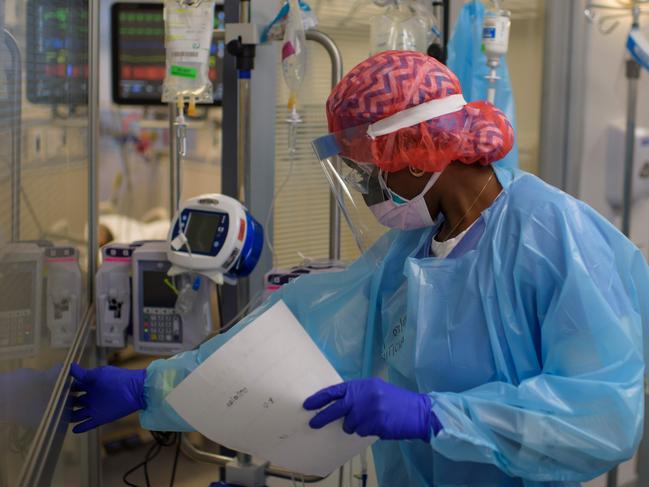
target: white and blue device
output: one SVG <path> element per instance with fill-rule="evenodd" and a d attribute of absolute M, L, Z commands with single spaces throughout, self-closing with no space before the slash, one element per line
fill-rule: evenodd
<path fill-rule="evenodd" d="M 169 246 L 167 251 L 168 259 L 173 265 L 169 272 L 170 276 L 191 272 L 197 273 L 207 277 L 217 284 L 235 284 L 239 278 L 248 276 L 254 269 L 258 262 L 263 248 L 263 227 L 252 216 L 243 204 L 233 198 L 219 194 L 207 194 L 187 200 L 180 208 L 172 223 L 168 240 Z"/>

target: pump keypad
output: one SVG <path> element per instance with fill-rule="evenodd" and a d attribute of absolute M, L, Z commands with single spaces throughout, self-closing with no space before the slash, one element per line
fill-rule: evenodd
<path fill-rule="evenodd" d="M 155 308 L 145 307 L 143 315 L 143 341 L 147 342 L 166 343 L 182 343 L 181 321 L 181 317 L 175 313 L 175 310 L 171 308 Z"/>

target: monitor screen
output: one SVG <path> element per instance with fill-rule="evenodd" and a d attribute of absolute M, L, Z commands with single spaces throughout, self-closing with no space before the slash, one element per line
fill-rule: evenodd
<path fill-rule="evenodd" d="M 191 212 L 185 232 L 190 248 L 192 252 L 207 254 L 211 252 L 217 232 L 218 228 L 224 221 L 226 215 L 219 213 Z"/>
<path fill-rule="evenodd" d="M 31 310 L 32 306 L 33 286 L 33 275 L 31 271 L 18 271 L 20 270 L 3 273 L 0 270 L 0 312 L 23 311 Z"/>
<path fill-rule="evenodd" d="M 158 308 L 174 308 L 177 300 L 177 296 L 172 287 L 174 284 L 172 278 L 167 276 L 167 272 L 161 271 L 145 271 L 142 272 L 143 276 L 142 288 L 143 296 L 143 307 Z"/>
<path fill-rule="evenodd" d="M 163 7 L 163 3 L 133 3 L 119 2 L 112 6 L 112 51 L 113 101 L 118 104 L 151 105 L 161 104 L 162 89 L 166 68 L 165 57 Z M 215 105 L 221 103 L 223 92 L 222 70 L 225 47 L 223 42 L 214 41 L 211 47 L 209 77 L 213 84 Z M 223 6 L 216 5 L 214 28 L 223 28 L 224 22 Z"/>
<path fill-rule="evenodd" d="M 27 20 L 26 53 L 25 57 L 27 96 L 29 102 L 37 104 L 86 104 L 88 95 L 88 0 L 27 0 Z"/>

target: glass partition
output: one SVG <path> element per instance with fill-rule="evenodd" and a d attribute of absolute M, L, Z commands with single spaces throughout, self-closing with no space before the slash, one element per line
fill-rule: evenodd
<path fill-rule="evenodd" d="M 0 28 L 0 287 L 0 485 L 16 485 L 44 418 L 63 364 L 88 306 L 86 287 L 88 199 L 88 2 L 83 0 L 27 0 L 0 2 L 4 23 Z M 80 484 L 81 467 L 78 459 L 67 464 L 64 470 L 70 484 Z M 70 438 L 69 442 L 78 450 L 82 448 L 80 438 Z"/>

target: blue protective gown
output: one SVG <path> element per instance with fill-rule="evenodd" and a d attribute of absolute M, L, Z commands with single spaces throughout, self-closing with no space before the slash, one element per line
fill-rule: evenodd
<path fill-rule="evenodd" d="M 199 349 L 150 364 L 144 389 L 148 407 L 141 415 L 142 426 L 154 430 L 192 430 L 164 400 L 167 393 L 213 352 L 278 299 L 283 299 L 345 380 L 362 376 L 363 369 L 408 389 L 429 393 L 443 430 L 427 444 L 421 441 L 378 441 L 373 450 L 378 478 L 381 486 L 572 486 L 603 473 L 618 463 L 631 457 L 640 440 L 643 418 L 643 348 L 647 346 L 646 326 L 649 322 L 649 269 L 637 248 L 591 208 L 529 174 L 509 169 L 496 169 L 503 191 L 446 260 L 427 256 L 434 228 L 406 232 L 390 231 L 368 252 L 343 272 L 302 277 L 282 289 L 229 332 L 205 343 Z"/>

